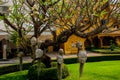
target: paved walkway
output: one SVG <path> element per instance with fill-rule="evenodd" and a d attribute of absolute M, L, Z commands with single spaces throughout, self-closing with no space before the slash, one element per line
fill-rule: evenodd
<path fill-rule="evenodd" d="M 15 57 L 15 58 L 4 61 L 0 61 L 0 66 L 8 65 L 13 64 L 19 64 L 19 58 Z M 113 55 L 111 54 L 105 54 L 97 53 L 89 52 L 88 50 L 87 54 L 88 58 L 90 56 L 100 56 L 109 55 Z M 68 54 L 63 56 L 65 58 L 72 58 L 77 57 L 77 54 Z M 23 57 L 23 62 L 31 62 L 32 60 L 30 56 L 26 56 L 28 57 Z M 52 59 L 56 59 L 57 53 L 48 53 L 46 54 L 52 58 Z M 116 55 L 120 55 L 120 54 L 116 54 Z"/>

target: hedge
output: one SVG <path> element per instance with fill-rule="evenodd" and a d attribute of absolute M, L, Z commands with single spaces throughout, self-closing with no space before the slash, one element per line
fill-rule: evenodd
<path fill-rule="evenodd" d="M 89 57 L 87 58 L 87 62 L 91 62 L 104 61 L 116 60 L 120 60 L 120 55 L 111 55 L 107 56 L 97 56 Z M 75 57 L 76 58 L 66 58 L 64 59 L 64 63 L 67 64 L 77 63 L 78 61 L 79 60 Z M 55 59 L 54 61 L 56 61 Z"/>
<path fill-rule="evenodd" d="M 112 51 L 109 49 L 105 49 L 107 48 L 103 49 L 91 49 L 90 51 L 97 53 L 106 54 L 120 54 L 120 48 L 116 49 L 113 51 Z"/>
<path fill-rule="evenodd" d="M 41 68 L 39 68 L 40 70 L 40 72 L 38 72 L 38 64 L 35 64 L 30 67 L 28 72 L 28 76 L 29 80 L 40 80 L 38 79 L 43 80 L 58 80 L 57 75 L 57 62 L 52 62 L 51 65 L 52 63 L 52 67 L 48 68 L 47 68 L 42 64 L 41 63 Z M 64 63 L 62 66 L 62 78 L 66 78 L 69 74 L 69 72 L 67 67 Z M 37 74 L 40 73 L 40 75 Z"/>
<path fill-rule="evenodd" d="M 19 67 L 19 65 L 17 64 L 11 64 L 13 65 L 1 66 L 0 67 L 0 75 L 7 74 L 8 73 L 15 72 L 20 70 Z M 28 69 L 31 65 L 31 63 L 24 63 L 23 66 L 23 70 L 28 70 Z"/>
<path fill-rule="evenodd" d="M 104 54 L 120 54 L 120 51 L 117 52 L 116 50 L 116 52 L 112 51 L 108 52 L 98 51 L 91 50 L 92 52 Z"/>
<path fill-rule="evenodd" d="M 87 60 L 87 62 L 92 62 L 105 61 L 118 60 L 120 60 L 120 55 L 115 55 L 113 56 L 101 56 L 93 57 L 89 57 Z"/>
<path fill-rule="evenodd" d="M 120 55 L 110 55 L 108 56 L 100 56 L 88 57 L 87 62 L 91 62 L 104 61 L 116 60 L 120 60 Z M 9 73 L 19 71 L 19 65 L 17 64 L 13 64 L 15 65 L 1 66 L 0 67 L 0 75 Z M 76 58 L 65 58 L 64 61 L 65 64 L 70 64 L 79 62 L 78 61 L 78 59 Z M 31 63 L 24 63 L 23 66 L 23 70 L 28 70 L 28 69 L 31 65 Z M 55 60 L 54 60 L 52 61 L 57 61 Z"/>

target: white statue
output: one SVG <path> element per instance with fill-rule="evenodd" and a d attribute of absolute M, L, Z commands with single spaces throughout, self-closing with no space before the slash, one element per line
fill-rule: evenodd
<path fill-rule="evenodd" d="M 64 63 L 63 62 L 63 53 L 64 53 L 63 49 L 60 49 L 59 51 L 59 55 L 57 57 L 57 62 L 60 64 Z"/>
<path fill-rule="evenodd" d="M 82 50 L 82 43 L 78 42 L 77 41 L 76 46 L 78 49 L 78 56 L 77 54 L 78 58 L 78 61 L 81 63 L 85 63 L 87 59 L 87 52 L 84 50 Z"/>
<path fill-rule="evenodd" d="M 39 49 L 36 49 L 35 53 L 36 57 L 37 58 L 41 58 L 43 55 L 43 50 Z"/>
<path fill-rule="evenodd" d="M 32 37 L 31 40 L 31 45 L 36 45 L 37 41 L 36 37 Z"/>
<path fill-rule="evenodd" d="M 87 59 L 87 54 L 85 50 L 84 51 L 80 50 L 82 51 L 79 51 L 78 56 L 78 61 L 81 63 L 85 63 Z"/>
<path fill-rule="evenodd" d="M 78 49 L 78 55 L 77 53 L 79 63 L 80 63 L 79 71 L 80 75 L 79 75 L 81 78 L 83 71 L 84 65 L 87 59 L 87 54 L 85 50 L 82 50 L 82 43 L 78 42 L 77 41 L 76 46 Z"/>
<path fill-rule="evenodd" d="M 63 53 L 64 53 L 63 49 L 59 49 L 59 52 L 57 53 L 59 53 L 57 57 L 57 61 L 58 65 L 57 64 L 58 74 L 58 80 L 62 80 L 62 64 L 64 60 L 63 59 Z"/>

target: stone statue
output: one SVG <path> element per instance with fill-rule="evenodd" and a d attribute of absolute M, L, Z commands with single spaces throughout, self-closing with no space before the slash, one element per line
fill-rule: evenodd
<path fill-rule="evenodd" d="M 76 46 L 78 49 L 78 55 L 77 53 L 79 64 L 80 62 L 79 74 L 80 72 L 80 78 L 82 76 L 84 64 L 86 62 L 87 58 L 87 54 L 85 50 L 82 50 L 82 43 L 78 42 L 77 41 Z"/>
<path fill-rule="evenodd" d="M 78 56 L 78 61 L 81 63 L 85 63 L 87 59 L 87 55 L 86 51 L 79 51 Z"/>
<path fill-rule="evenodd" d="M 32 50 L 31 48 L 32 52 L 32 58 L 35 59 L 36 58 L 35 53 L 37 42 L 37 41 L 36 37 L 32 37 L 30 41 L 31 41 L 31 46 Z"/>
<path fill-rule="evenodd" d="M 47 55 L 45 54 L 46 52 L 44 47 L 42 51 L 42 49 L 38 49 L 41 47 L 41 43 L 43 42 L 39 41 L 36 41 L 38 40 L 34 37 L 32 38 L 31 39 L 31 44 L 33 55 L 33 59 L 32 63 L 33 63 L 38 60 L 42 60 L 40 61 L 43 62 L 46 66 L 47 68 L 51 67 L 51 58 Z"/>
<path fill-rule="evenodd" d="M 43 50 L 39 49 L 36 49 L 35 53 L 36 57 L 37 58 L 41 58 L 43 55 Z"/>
<path fill-rule="evenodd" d="M 63 57 L 63 53 L 64 53 L 63 49 L 59 49 L 58 53 L 59 53 L 57 57 L 57 61 L 58 65 L 57 64 L 58 72 L 58 80 L 62 80 L 62 69 Z"/>
<path fill-rule="evenodd" d="M 32 46 L 36 45 L 37 41 L 36 37 L 32 37 L 31 40 L 31 44 Z"/>
<path fill-rule="evenodd" d="M 64 53 L 63 49 L 59 49 L 58 53 L 59 53 L 57 57 L 57 62 L 60 64 L 64 63 L 63 62 L 63 53 Z"/>

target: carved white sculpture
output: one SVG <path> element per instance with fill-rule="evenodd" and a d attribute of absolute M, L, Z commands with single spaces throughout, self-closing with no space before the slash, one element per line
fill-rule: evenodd
<path fill-rule="evenodd" d="M 78 42 L 77 41 L 76 46 L 78 49 L 78 55 L 77 53 L 79 63 L 80 63 L 79 71 L 80 75 L 79 75 L 81 78 L 83 71 L 84 63 L 85 63 L 87 59 L 87 55 L 85 50 L 82 50 L 82 43 Z"/>
<path fill-rule="evenodd" d="M 78 49 L 79 50 L 83 49 L 82 48 L 82 43 L 78 42 L 77 41 L 76 46 Z"/>
<path fill-rule="evenodd" d="M 79 51 L 78 56 L 78 61 L 81 63 L 85 63 L 87 59 L 87 55 L 86 51 Z"/>
<path fill-rule="evenodd" d="M 57 57 L 57 61 L 58 65 L 57 64 L 58 72 L 58 80 L 62 80 L 62 64 L 64 60 L 63 59 L 63 53 L 64 53 L 63 49 L 59 49 L 59 52 L 57 53 L 59 53 Z"/>
<path fill-rule="evenodd" d="M 41 58 L 43 55 L 43 50 L 39 49 L 36 49 L 35 53 L 36 57 L 37 58 Z"/>
<path fill-rule="evenodd" d="M 63 56 L 59 55 L 57 57 L 57 62 L 60 64 L 64 63 L 63 62 Z"/>
<path fill-rule="evenodd" d="M 34 37 L 32 37 L 31 40 L 31 45 L 36 45 L 37 41 L 38 40 Z"/>
<path fill-rule="evenodd" d="M 59 55 L 57 57 L 57 62 L 60 64 L 64 63 L 63 62 L 63 53 L 64 53 L 63 49 L 60 49 L 59 51 Z"/>
<path fill-rule="evenodd" d="M 76 43 L 76 47 L 77 47 L 79 51 L 78 52 L 78 61 L 81 63 L 85 63 L 87 59 L 87 54 L 85 50 L 82 50 L 82 43 L 78 42 Z"/>

